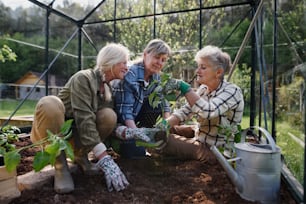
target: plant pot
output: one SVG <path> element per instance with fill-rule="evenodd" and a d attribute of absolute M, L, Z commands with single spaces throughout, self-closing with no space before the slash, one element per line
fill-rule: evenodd
<path fill-rule="evenodd" d="M 5 166 L 0 166 L 0 203 L 3 204 L 1 203 L 5 204 L 8 203 L 13 199 L 20 196 L 21 194 L 17 184 L 17 174 L 15 169 L 13 172 L 8 172 Z"/>

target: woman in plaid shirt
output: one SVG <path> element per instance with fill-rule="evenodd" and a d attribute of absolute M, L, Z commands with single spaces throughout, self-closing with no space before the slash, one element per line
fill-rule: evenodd
<path fill-rule="evenodd" d="M 218 126 L 225 125 L 237 126 L 241 121 L 243 115 L 244 103 L 242 92 L 240 88 L 236 85 L 225 81 L 224 74 L 231 66 L 231 61 L 230 56 L 219 48 L 214 46 L 207 46 L 196 53 L 195 60 L 198 65 L 196 72 L 197 76 L 197 81 L 200 85 L 196 92 L 191 89 L 189 84 L 183 81 L 174 79 L 169 81 L 164 89 L 164 93 L 178 88 L 185 97 L 188 103 L 180 109 L 173 113 L 167 120 L 170 126 L 173 134 L 170 134 L 167 145 L 164 150 L 165 153 L 174 155 L 186 159 L 193 159 L 204 160 L 207 147 L 213 145 L 219 146 L 225 144 L 225 138 L 218 134 Z M 191 117 L 196 116 L 198 124 L 197 128 L 192 128 L 178 125 L 191 118 Z"/>

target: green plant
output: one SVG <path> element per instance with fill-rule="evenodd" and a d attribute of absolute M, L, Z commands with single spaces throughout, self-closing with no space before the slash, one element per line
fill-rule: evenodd
<path fill-rule="evenodd" d="M 159 90 L 163 89 L 163 88 L 166 84 L 171 77 L 172 79 L 172 75 L 168 73 L 163 73 L 159 76 L 161 76 L 161 80 L 159 85 L 158 86 L 155 90 L 158 90 L 153 92 L 149 95 L 149 101 L 150 105 L 154 108 L 158 107 L 159 105 L 163 105 L 166 100 L 169 101 L 176 101 L 177 99 L 176 90 L 175 90 L 172 92 L 165 94 L 160 95 L 158 91 Z M 153 83 L 149 86 L 153 86 L 155 84 L 159 83 L 158 81 L 153 81 Z"/>
<path fill-rule="evenodd" d="M 14 142 L 18 141 L 18 137 L 17 133 L 21 132 L 20 131 L 20 129 L 15 126 L 13 126 L 7 125 L 2 128 L 0 132 L 0 154 L 3 155 L 5 154 L 5 152 L 13 151 L 15 148 Z"/>
<path fill-rule="evenodd" d="M 180 97 L 182 93 L 178 90 L 173 90 L 169 91 L 165 94 L 160 94 L 159 91 L 163 89 L 167 83 L 169 81 L 168 80 L 172 78 L 172 74 L 166 73 L 162 73 L 161 75 L 161 79 L 160 83 L 156 81 L 151 84 L 152 87 L 155 84 L 159 83 L 157 87 L 154 92 L 152 92 L 149 96 L 149 104 L 154 108 L 161 106 L 162 111 L 163 111 L 163 106 L 168 101 L 171 105 L 172 109 L 178 109 L 182 107 L 182 106 L 186 104 L 186 100 L 184 97 Z M 159 128 L 166 131 L 168 136 L 170 129 L 170 127 L 168 123 L 164 118 L 164 112 L 162 112 L 162 113 L 160 117 L 157 118 L 155 127 Z M 187 124 L 196 122 L 195 116 L 190 119 L 190 120 L 184 122 Z"/>
<path fill-rule="evenodd" d="M 225 153 L 226 150 L 230 157 L 235 153 L 235 150 L 234 143 L 239 143 L 241 140 L 241 129 L 242 131 L 241 125 L 219 125 L 218 128 L 218 134 L 221 135 L 225 136 L 225 143 L 224 147 L 220 147 L 219 150 L 224 153 Z"/>
<path fill-rule="evenodd" d="M 74 160 L 74 156 L 72 147 L 68 140 L 71 135 L 71 125 L 73 120 L 67 120 L 62 126 L 59 133 L 55 134 L 47 130 L 47 134 L 48 136 L 44 139 L 30 145 L 19 148 L 15 148 L 14 142 L 18 141 L 18 134 L 20 131 L 17 127 L 13 126 L 6 126 L 1 129 L 0 134 L 0 153 L 4 158 L 4 164 L 9 172 L 13 171 L 21 161 L 21 157 L 20 152 L 28 148 L 36 146 L 41 146 L 43 151 L 36 152 L 33 163 L 33 167 L 35 171 L 39 171 L 47 165 L 49 164 L 54 165 L 56 157 L 60 154 L 61 151 L 65 151 L 66 155 L 72 160 Z"/>
<path fill-rule="evenodd" d="M 157 118 L 155 126 L 161 129 L 166 131 L 168 136 L 168 134 L 170 129 L 170 127 L 168 123 L 164 118 L 164 111 L 163 106 L 166 102 L 175 101 L 178 99 L 177 90 L 173 90 L 173 91 L 166 94 L 160 94 L 159 89 L 161 91 L 171 77 L 172 79 L 172 75 L 168 73 L 162 73 L 161 75 L 161 79 L 160 83 L 155 90 L 149 96 L 149 104 L 154 108 L 161 106 L 162 113 L 161 116 Z M 158 81 L 154 81 L 150 86 L 152 86 L 155 84 L 159 83 Z"/>
<path fill-rule="evenodd" d="M 17 56 L 15 52 L 13 52 L 11 48 L 9 46 L 5 45 L 4 44 L 2 48 L 0 48 L 0 61 L 3 63 L 7 61 L 16 61 Z"/>

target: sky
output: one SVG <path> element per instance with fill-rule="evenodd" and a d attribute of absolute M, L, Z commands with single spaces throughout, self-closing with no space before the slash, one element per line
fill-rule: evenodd
<path fill-rule="evenodd" d="M 27 8 L 25 7 L 30 7 L 34 5 L 36 5 L 27 0 L 0 0 L 4 5 L 12 8 L 13 9 L 17 8 L 17 7 L 21 6 Z M 72 0 L 70 1 L 77 2 L 82 5 L 87 6 L 89 4 L 98 4 L 96 3 L 101 1 L 99 0 Z M 61 4 L 62 1 L 63 3 L 63 0 L 55 0 L 54 6 Z M 49 2 L 52 2 L 52 0 L 38 0 L 43 3 Z"/>
<path fill-rule="evenodd" d="M 19 6 L 26 7 L 28 7 L 32 5 L 32 3 L 26 0 L 0 0 L 4 5 L 12 8 L 13 9 L 14 9 Z"/>

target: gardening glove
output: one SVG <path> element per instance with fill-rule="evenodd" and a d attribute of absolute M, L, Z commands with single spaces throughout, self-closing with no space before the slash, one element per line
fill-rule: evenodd
<path fill-rule="evenodd" d="M 122 172 L 118 166 L 111 157 L 112 156 L 108 155 L 106 156 L 105 156 L 96 163 L 96 166 L 102 170 L 104 172 L 106 181 L 107 187 L 110 192 L 114 189 L 117 191 L 120 191 L 125 189 L 129 184 L 125 176 Z"/>
<path fill-rule="evenodd" d="M 165 85 L 164 85 L 163 89 L 163 93 L 166 95 L 174 91 L 175 90 L 180 90 L 183 95 L 185 95 L 191 88 L 190 84 L 189 84 L 186 82 L 182 80 L 174 79 L 169 79 Z"/>
<path fill-rule="evenodd" d="M 159 128 L 138 128 L 141 129 L 150 140 L 149 142 L 154 142 L 158 139 L 156 137 L 158 133 L 162 132 L 163 130 Z"/>
<path fill-rule="evenodd" d="M 148 142 L 143 142 L 139 140 L 136 141 L 136 146 L 141 146 L 151 148 L 160 149 L 166 144 L 167 140 L 167 131 L 164 130 L 159 128 L 138 128 L 141 129 L 146 133 L 146 136 L 150 138 L 150 141 Z"/>
<path fill-rule="evenodd" d="M 149 130 L 149 128 L 129 128 L 125 126 L 118 126 L 116 130 L 116 136 L 121 139 L 125 140 L 134 139 L 138 139 L 142 140 L 146 142 L 150 142 L 151 141 L 150 137 L 153 133 L 154 135 L 154 131 Z"/>

